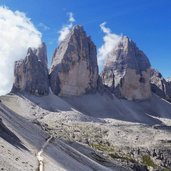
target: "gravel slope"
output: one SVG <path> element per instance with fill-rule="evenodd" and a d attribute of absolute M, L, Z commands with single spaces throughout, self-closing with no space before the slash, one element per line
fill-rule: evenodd
<path fill-rule="evenodd" d="M 156 149 L 167 150 L 171 148 L 171 121 L 171 104 L 155 95 L 147 101 L 139 102 L 132 102 L 118 99 L 115 97 L 111 98 L 106 95 L 95 94 L 91 95 L 87 95 L 80 97 L 60 98 L 52 94 L 48 96 L 39 97 L 24 95 L 17 95 L 11 94 L 0 97 L 1 101 L 0 106 L 0 118 L 2 118 L 2 122 L 0 126 L 0 169 L 15 171 L 24 170 L 31 170 L 35 171 L 38 167 L 38 163 L 36 155 L 51 134 L 54 138 L 46 148 L 43 154 L 45 165 L 45 171 L 66 170 L 73 171 L 77 170 L 81 171 L 98 170 L 118 170 L 116 171 L 136 170 L 127 162 L 110 157 L 109 152 L 126 155 L 133 149 L 135 151 L 141 147 L 143 155 L 144 151 Z M 157 165 L 160 165 L 160 161 L 156 160 Z M 169 159 L 171 157 L 166 154 Z"/>

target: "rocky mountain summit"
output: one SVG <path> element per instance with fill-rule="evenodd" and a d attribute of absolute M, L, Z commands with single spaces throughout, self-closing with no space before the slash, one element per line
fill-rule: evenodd
<path fill-rule="evenodd" d="M 98 74 L 97 55 L 96 47 L 92 41 L 90 37 L 87 36 L 82 26 L 76 26 L 71 29 L 69 33 L 64 40 L 60 43 L 58 47 L 55 51 L 52 59 L 52 63 L 50 68 L 50 72 L 48 74 L 47 61 L 47 54 L 46 47 L 44 43 L 37 49 L 29 48 L 26 56 L 24 60 L 16 61 L 15 65 L 15 69 L 14 73 L 15 77 L 14 86 L 13 84 L 12 92 L 23 92 L 25 91 L 37 95 L 47 95 L 49 92 L 49 86 L 53 93 L 60 96 L 71 96 L 69 95 L 77 96 L 91 92 L 96 90 L 97 88 Z"/>
<path fill-rule="evenodd" d="M 140 100 L 147 99 L 151 96 L 150 77 L 150 68 L 151 66 L 149 61 L 145 54 L 140 50 L 139 50 L 134 42 L 127 37 L 123 35 L 119 42 L 108 55 L 106 59 L 104 68 L 102 73 L 102 77 L 103 83 L 109 87 L 118 97 L 122 97 L 127 99 L 130 100 Z"/>
<path fill-rule="evenodd" d="M 49 91 L 49 83 L 47 63 L 47 53 L 46 46 L 44 43 L 37 49 L 29 48 L 26 56 L 25 59 L 18 61 L 15 62 L 15 71 L 14 69 L 15 80 L 13 85 L 12 92 L 27 92 L 36 95 L 48 95 Z"/>
<path fill-rule="evenodd" d="M 98 72 L 97 57 L 96 47 L 89 37 L 86 34 L 82 26 L 76 26 L 72 28 L 70 32 L 65 39 L 61 42 L 59 46 L 55 51 L 52 61 L 50 72 L 50 82 L 52 91 L 57 95 L 64 96 L 69 95 L 73 95 L 78 96 L 86 93 L 87 92 L 95 90 L 97 87 Z"/>
<path fill-rule="evenodd" d="M 152 92 L 156 94 L 162 98 L 167 99 L 165 100 L 171 101 L 171 83 L 168 78 L 168 80 L 167 80 L 164 78 L 160 72 L 154 69 L 151 69 L 151 84 Z"/>
<path fill-rule="evenodd" d="M 110 95 L 110 91 L 120 98 L 124 98 L 128 100 L 142 100 L 150 98 L 152 92 L 167 100 L 171 100 L 171 82 L 165 80 L 159 73 L 152 69 L 149 61 L 146 55 L 137 47 L 135 43 L 126 36 L 122 36 L 119 42 L 107 56 L 101 78 L 98 73 L 97 54 L 96 47 L 89 36 L 88 37 L 82 26 L 77 25 L 72 28 L 66 37 L 55 50 L 52 60 L 49 73 L 48 73 L 46 45 L 44 43 L 39 47 L 37 49 L 29 48 L 26 56 L 24 60 L 16 61 L 14 74 L 15 76 L 15 80 L 13 85 L 12 92 L 27 92 L 36 95 L 48 95 L 50 88 L 54 94 L 61 96 L 78 96 L 92 92 L 103 91 Z"/>

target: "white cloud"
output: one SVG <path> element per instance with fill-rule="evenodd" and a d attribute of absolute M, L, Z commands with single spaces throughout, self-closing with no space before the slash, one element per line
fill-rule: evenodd
<path fill-rule="evenodd" d="M 27 18 L 25 14 L 21 12 L 17 11 L 14 12 L 9 9 L 5 7 L 0 6 L 0 95 L 3 95 L 7 93 L 11 90 L 14 78 L 13 74 L 14 68 L 14 62 L 25 57 L 28 47 L 37 47 L 41 42 L 41 34 L 34 26 L 29 18 Z"/>
<path fill-rule="evenodd" d="M 72 12 L 68 13 L 69 17 L 69 19 L 68 20 L 69 24 L 63 26 L 59 32 L 59 36 L 58 41 L 59 43 L 64 40 L 69 33 L 71 28 L 73 27 L 73 23 L 76 21 L 74 17 L 74 15 Z"/>
<path fill-rule="evenodd" d="M 41 22 L 38 24 L 38 27 L 42 28 L 45 32 L 46 31 L 50 29 L 50 27 L 49 27 L 45 24 Z"/>
<path fill-rule="evenodd" d="M 69 17 L 69 22 L 73 23 L 74 22 L 75 22 L 74 14 L 71 12 L 68 13 Z"/>
<path fill-rule="evenodd" d="M 58 41 L 59 43 L 64 40 L 69 33 L 71 28 L 72 28 L 73 24 L 71 24 L 63 26 L 59 32 L 59 36 Z"/>
<path fill-rule="evenodd" d="M 104 61 L 108 53 L 111 52 L 114 47 L 119 41 L 121 37 L 122 36 L 112 33 L 112 32 L 109 27 L 108 29 L 105 25 L 107 24 L 106 23 L 105 21 L 104 23 L 100 24 L 100 27 L 104 34 L 105 34 L 103 38 L 103 42 L 104 42 L 102 46 L 98 49 L 98 62 L 100 70 L 102 70 L 103 69 Z"/>

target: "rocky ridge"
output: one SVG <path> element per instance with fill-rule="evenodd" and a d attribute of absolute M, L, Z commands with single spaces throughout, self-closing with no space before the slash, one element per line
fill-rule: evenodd
<path fill-rule="evenodd" d="M 171 81 L 168 81 L 163 78 L 160 73 L 152 69 L 149 61 L 147 57 L 136 45 L 132 40 L 125 36 L 122 36 L 119 42 L 107 56 L 101 78 L 98 73 L 97 55 L 96 48 L 90 37 L 88 37 L 82 26 L 78 26 L 73 27 L 65 38 L 56 49 L 53 56 L 49 73 L 48 73 L 46 45 L 44 43 L 39 47 L 37 49 L 29 48 L 26 56 L 24 60 L 16 61 L 14 74 L 15 76 L 15 80 L 13 85 L 12 92 L 26 92 L 37 95 L 48 95 L 50 86 L 53 93 L 60 96 L 79 96 L 87 93 L 100 91 L 99 92 L 110 94 L 114 93 L 117 97 L 129 100 L 144 100 L 150 98 L 152 92 L 167 100 L 171 100 Z"/>

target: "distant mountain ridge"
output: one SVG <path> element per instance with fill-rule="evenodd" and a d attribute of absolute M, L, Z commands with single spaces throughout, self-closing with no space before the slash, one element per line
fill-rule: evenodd
<path fill-rule="evenodd" d="M 142 100 L 150 98 L 152 93 L 155 93 L 161 97 L 170 101 L 171 97 L 170 93 L 171 85 L 167 80 L 164 81 L 167 86 L 167 91 L 161 87 L 158 76 L 154 73 L 148 58 L 136 45 L 132 40 L 125 36 L 121 38 L 117 45 L 113 47 L 112 51 L 107 55 L 104 68 L 100 78 L 97 61 L 97 53 L 95 44 L 92 41 L 86 34 L 82 26 L 78 25 L 72 28 L 69 33 L 56 49 L 53 56 L 50 69 L 48 74 L 47 61 L 47 56 L 46 45 L 43 43 L 37 50 L 29 48 L 27 55 L 24 60 L 16 62 L 14 76 L 15 74 L 15 79 L 12 92 L 28 92 L 32 94 L 43 95 L 49 94 L 49 89 L 51 89 L 54 94 L 61 96 L 79 96 L 87 93 L 99 91 L 99 87 L 107 86 L 108 90 L 115 94 L 118 98 L 124 98 L 128 100 Z"/>

